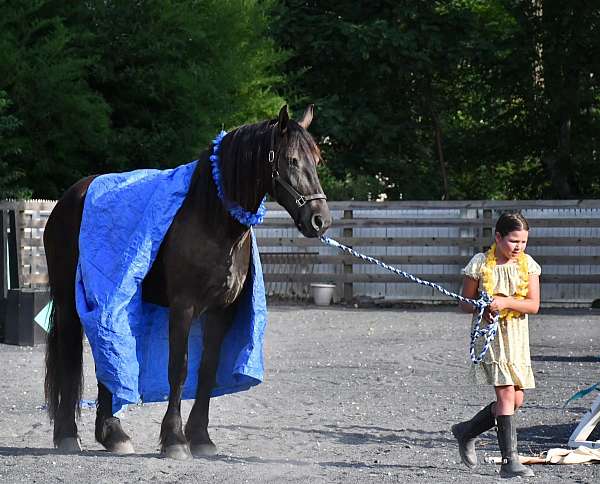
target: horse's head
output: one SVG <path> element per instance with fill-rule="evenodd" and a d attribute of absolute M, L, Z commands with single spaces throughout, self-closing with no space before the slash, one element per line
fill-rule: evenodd
<path fill-rule="evenodd" d="M 286 209 L 303 235 L 307 237 L 317 237 L 325 233 L 332 221 L 329 209 L 317 173 L 317 164 L 321 161 L 320 151 L 314 140 L 307 130 L 313 118 L 313 106 L 309 105 L 300 121 L 290 120 L 286 105 L 280 110 L 276 124 L 272 127 L 271 142 L 271 150 L 269 154 L 272 176 L 272 185 L 269 191 L 272 197 Z"/>

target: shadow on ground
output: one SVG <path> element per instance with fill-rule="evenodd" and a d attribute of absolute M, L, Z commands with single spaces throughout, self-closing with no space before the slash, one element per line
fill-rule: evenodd
<path fill-rule="evenodd" d="M 551 355 L 532 355 L 531 357 L 531 361 L 553 362 L 570 362 L 577 363 L 575 362 L 592 363 L 600 363 L 600 356 L 585 355 L 579 356 L 573 356 Z"/>

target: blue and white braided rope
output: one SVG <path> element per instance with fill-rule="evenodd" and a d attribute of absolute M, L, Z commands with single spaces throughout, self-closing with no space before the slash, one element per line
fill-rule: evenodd
<path fill-rule="evenodd" d="M 437 284 L 419 278 L 411 274 L 389 265 L 377 259 L 360 253 L 328 237 L 321 236 L 320 240 L 327 245 L 340 249 L 366 261 L 370 262 L 410 280 L 416 283 L 430 287 L 437 290 L 450 297 L 462 302 L 470 304 L 476 308 L 476 317 L 471 335 L 470 350 L 470 356 L 473 363 L 478 364 L 482 361 L 498 331 L 498 315 L 493 316 L 492 323 L 481 329 L 481 322 L 485 308 L 491 304 L 492 299 L 484 290 L 478 300 L 463 297 L 463 296 L 452 292 Z M 479 354 L 476 354 L 476 342 L 480 337 L 484 337 L 484 344 Z"/>

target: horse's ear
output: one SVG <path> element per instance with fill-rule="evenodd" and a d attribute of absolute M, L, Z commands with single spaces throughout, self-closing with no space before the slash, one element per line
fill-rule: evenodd
<path fill-rule="evenodd" d="M 297 123 L 300 125 L 305 129 L 308 129 L 313 119 L 314 109 L 314 104 L 310 104 L 306 109 L 301 120 Z"/>
<path fill-rule="evenodd" d="M 281 109 L 278 115 L 278 126 L 281 133 L 284 133 L 287 129 L 288 122 L 289 120 L 289 116 L 287 106 L 288 105 L 284 105 Z"/>

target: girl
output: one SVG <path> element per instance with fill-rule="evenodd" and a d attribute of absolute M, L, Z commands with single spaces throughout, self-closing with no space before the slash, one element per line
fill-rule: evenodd
<path fill-rule="evenodd" d="M 496 400 L 477 413 L 471 420 L 455 424 L 451 429 L 458 442 L 461 459 L 470 469 L 476 465 L 475 438 L 497 424 L 498 441 L 502 456 L 501 477 L 534 476 L 533 471 L 520 463 L 517 451 L 517 439 L 514 413 L 523 404 L 524 390 L 535 387 L 530 358 L 528 328 L 528 314 L 538 313 L 540 296 L 539 279 L 541 268 L 530 256 L 524 253 L 527 244 L 529 227 L 525 218 L 520 213 L 505 213 L 499 217 L 495 229 L 495 242 L 487 253 L 476 254 L 462 272 L 464 276 L 463 297 L 477 299 L 480 291 L 485 290 L 494 299 L 483 315 L 489 323 L 493 315 L 499 315 L 499 330 L 482 362 L 471 369 L 476 381 L 494 385 Z M 461 310 L 473 314 L 474 308 L 469 304 L 461 303 Z"/>

